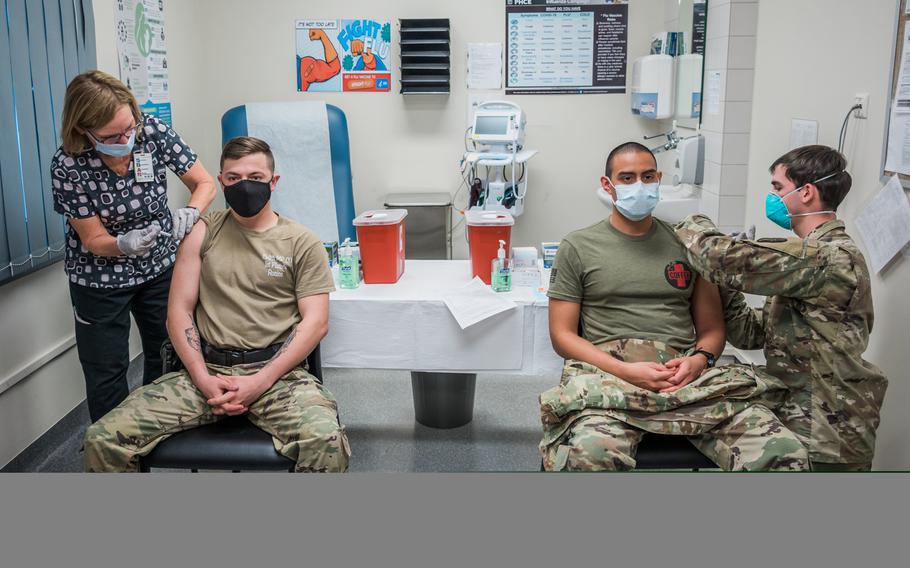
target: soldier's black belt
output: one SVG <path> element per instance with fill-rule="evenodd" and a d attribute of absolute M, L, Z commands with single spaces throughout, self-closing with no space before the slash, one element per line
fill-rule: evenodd
<path fill-rule="evenodd" d="M 229 366 L 257 363 L 269 360 L 278 352 L 282 345 L 281 343 L 276 343 L 266 348 L 253 350 L 220 349 L 207 345 L 203 345 L 203 355 L 206 362 L 214 365 Z"/>

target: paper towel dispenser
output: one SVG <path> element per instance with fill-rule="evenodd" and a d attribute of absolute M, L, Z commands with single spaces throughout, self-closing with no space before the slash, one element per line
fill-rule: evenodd
<path fill-rule="evenodd" d="M 702 79 L 703 57 L 699 54 L 685 54 L 677 57 L 677 84 L 676 109 L 675 118 L 680 119 L 699 119 L 701 115 L 702 93 Z"/>
<path fill-rule="evenodd" d="M 661 54 L 643 56 L 634 60 L 632 68 L 631 99 L 631 113 L 644 118 L 659 119 L 672 118 L 677 110 L 674 104 L 675 86 L 675 73 L 674 58 L 669 55 Z"/>

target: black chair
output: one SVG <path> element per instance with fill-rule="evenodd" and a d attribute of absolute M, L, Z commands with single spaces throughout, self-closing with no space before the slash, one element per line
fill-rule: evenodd
<path fill-rule="evenodd" d="M 152 467 L 161 468 L 189 469 L 194 472 L 200 469 L 223 470 L 294 471 L 295 463 L 275 450 L 271 436 L 253 425 L 244 415 L 221 419 L 214 423 L 180 432 L 158 444 L 148 455 L 139 458 L 139 470 L 147 473 Z M 307 357 L 308 371 L 321 383 L 323 379 L 319 346 Z M 163 357 L 165 364 L 164 372 L 170 372 L 177 369 L 173 357 Z"/>
<path fill-rule="evenodd" d="M 636 456 L 636 469 L 643 470 L 668 469 L 685 469 L 695 471 L 705 468 L 710 469 L 718 469 L 717 465 L 698 450 L 683 436 L 666 435 L 646 433 L 640 442 Z"/>
<path fill-rule="evenodd" d="M 649 433 L 645 433 L 638 447 L 635 458 L 636 462 L 635 470 L 659 470 L 682 469 L 696 471 L 703 469 L 718 469 L 717 465 L 698 450 L 683 436 L 668 435 Z M 544 471 L 543 460 L 539 470 Z"/>

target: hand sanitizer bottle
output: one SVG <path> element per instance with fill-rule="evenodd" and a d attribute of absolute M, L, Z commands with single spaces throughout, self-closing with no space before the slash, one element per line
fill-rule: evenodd
<path fill-rule="evenodd" d="M 509 292 L 511 288 L 512 259 L 506 257 L 504 248 L 505 244 L 505 240 L 499 240 L 499 248 L 497 252 L 497 258 L 492 261 L 491 285 L 493 292 Z"/>
<path fill-rule="evenodd" d="M 355 289 L 359 287 L 359 265 L 358 260 L 350 246 L 350 238 L 344 240 L 344 245 L 339 251 L 338 265 L 339 273 L 339 284 L 342 289 Z"/>

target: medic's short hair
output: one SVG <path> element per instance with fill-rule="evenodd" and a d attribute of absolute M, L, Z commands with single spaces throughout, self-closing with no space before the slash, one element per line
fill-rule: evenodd
<path fill-rule="evenodd" d="M 817 186 L 822 202 L 835 211 L 849 191 L 852 185 L 852 178 L 846 170 L 847 161 L 843 154 L 832 148 L 822 145 L 808 145 L 791 150 L 773 162 L 768 170 L 773 174 L 777 166 L 783 166 L 785 174 L 798 188 L 811 183 Z M 823 180 L 827 176 L 832 176 Z"/>

